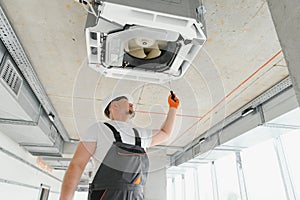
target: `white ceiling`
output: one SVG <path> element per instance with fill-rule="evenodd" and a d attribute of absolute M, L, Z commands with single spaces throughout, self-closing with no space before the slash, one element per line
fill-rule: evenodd
<path fill-rule="evenodd" d="M 133 124 L 149 128 L 159 128 L 165 117 L 168 109 L 167 98 L 170 88 L 177 94 L 181 101 L 181 106 L 178 111 L 177 122 L 174 133 L 168 144 L 175 146 L 184 146 L 212 126 L 239 108 L 288 75 L 288 70 L 279 44 L 271 17 L 265 0 L 227 1 L 217 0 L 204 2 L 207 10 L 206 19 L 208 40 L 188 71 L 182 79 L 161 85 L 107 78 L 103 77 L 87 67 L 84 30 L 87 13 L 80 5 L 72 0 L 49 1 L 29 0 L 12 0 L 8 1 L 0 0 L 0 2 L 44 88 L 71 138 L 78 139 L 79 133 L 83 131 L 92 123 L 98 120 L 105 120 L 101 110 L 101 102 L 109 93 L 118 91 L 133 94 L 137 114 Z"/>

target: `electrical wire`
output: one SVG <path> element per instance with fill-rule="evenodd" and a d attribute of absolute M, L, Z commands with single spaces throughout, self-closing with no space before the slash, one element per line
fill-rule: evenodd
<path fill-rule="evenodd" d="M 170 81 L 169 79 L 169 86 L 171 92 L 172 90 L 171 79 Z"/>
<path fill-rule="evenodd" d="M 98 16 L 93 7 L 91 3 L 87 1 L 87 3 L 92 11 L 92 13 L 96 16 L 94 17 L 98 17 Z"/>
<path fill-rule="evenodd" d="M 95 11 L 91 3 L 87 1 L 82 1 L 80 2 L 79 2 L 86 11 L 91 14 L 98 18 L 98 15 Z M 88 5 L 91 10 L 92 11 L 88 10 L 88 9 L 85 5 L 85 3 Z"/>

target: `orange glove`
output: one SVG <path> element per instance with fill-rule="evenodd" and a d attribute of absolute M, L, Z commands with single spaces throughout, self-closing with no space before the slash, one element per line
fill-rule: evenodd
<path fill-rule="evenodd" d="M 168 98 L 168 102 L 169 106 L 177 109 L 179 106 L 180 101 L 179 100 L 173 92 L 174 91 L 170 91 L 171 94 L 170 94 Z"/>

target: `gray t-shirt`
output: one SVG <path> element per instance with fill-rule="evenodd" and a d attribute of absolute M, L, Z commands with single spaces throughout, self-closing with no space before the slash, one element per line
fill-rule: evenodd
<path fill-rule="evenodd" d="M 88 128 L 81 136 L 80 140 L 86 142 L 95 142 L 97 143 L 95 152 L 92 157 L 92 159 L 94 166 L 93 175 L 91 181 L 93 178 L 103 160 L 105 156 L 112 144 L 115 140 L 113 133 L 105 124 L 101 122 L 97 122 Z M 152 140 L 152 130 L 143 128 L 135 127 L 130 123 L 120 121 L 113 120 L 107 122 L 116 128 L 116 130 L 120 132 L 121 138 L 123 143 L 131 144 L 135 145 L 135 136 L 134 132 L 132 128 L 138 129 L 137 130 L 141 139 L 141 145 L 144 149 L 149 148 Z"/>

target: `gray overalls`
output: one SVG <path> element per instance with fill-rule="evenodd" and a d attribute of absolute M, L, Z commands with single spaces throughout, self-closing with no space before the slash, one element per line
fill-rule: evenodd
<path fill-rule="evenodd" d="M 143 187 L 146 182 L 149 165 L 148 157 L 145 151 L 141 146 L 141 138 L 140 138 L 137 130 L 133 128 L 135 135 L 135 145 L 123 143 L 119 132 L 111 125 L 107 123 L 103 123 L 110 128 L 114 135 L 115 140 L 103 160 L 89 188 L 89 200 L 143 200 Z"/>

